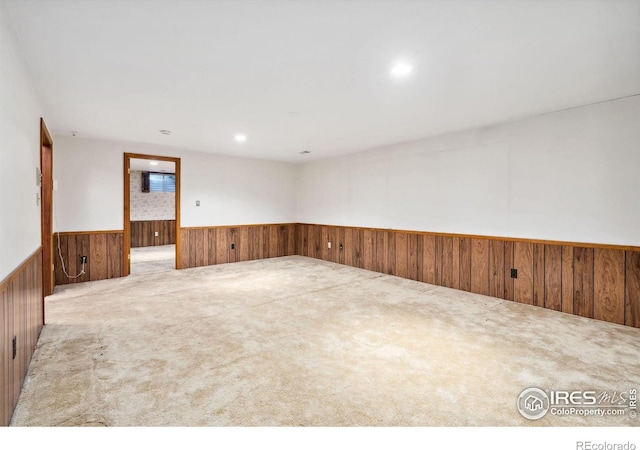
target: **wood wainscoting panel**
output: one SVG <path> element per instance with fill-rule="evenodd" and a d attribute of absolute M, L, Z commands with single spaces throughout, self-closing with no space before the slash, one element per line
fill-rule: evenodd
<path fill-rule="evenodd" d="M 364 254 L 363 263 L 363 269 L 375 271 L 375 235 L 374 231 L 367 229 L 363 230 L 363 256 Z"/>
<path fill-rule="evenodd" d="M 626 251 L 626 270 L 625 303 L 625 325 L 636 327 L 640 327 L 640 252 L 632 251 Z"/>
<path fill-rule="evenodd" d="M 357 245 L 354 239 L 354 235 L 358 236 L 357 235 L 357 231 L 352 228 L 343 228 L 344 233 L 342 243 L 344 250 L 344 255 L 341 263 L 353 267 L 357 267 L 356 254 L 357 256 L 358 250 Z"/>
<path fill-rule="evenodd" d="M 154 246 L 176 244 L 176 220 L 149 220 L 147 221 L 131 221 L 131 248 L 138 247 Z M 154 236 L 157 231 L 158 236 Z"/>
<path fill-rule="evenodd" d="M 418 280 L 418 274 L 421 273 L 421 248 L 422 250 L 421 236 L 415 233 L 407 234 L 407 278 L 414 280 Z"/>
<path fill-rule="evenodd" d="M 397 273 L 396 262 L 397 264 L 396 258 L 397 254 L 396 249 L 396 242 L 397 238 L 400 233 L 384 232 L 387 248 L 385 252 L 384 250 L 384 255 L 386 255 L 385 261 L 386 265 L 386 269 L 385 273 L 392 275 L 396 275 Z"/>
<path fill-rule="evenodd" d="M 545 303 L 545 244 L 535 243 L 533 245 L 533 303 L 535 306 L 544 307 Z"/>
<path fill-rule="evenodd" d="M 422 235 L 423 240 L 422 265 L 423 268 L 421 281 L 427 283 L 436 285 L 440 283 L 436 279 L 438 271 L 436 269 L 437 260 L 436 257 L 436 236 L 432 235 Z"/>
<path fill-rule="evenodd" d="M 593 318 L 601 320 L 621 324 L 625 324 L 625 252 L 620 250 L 595 248 L 594 253 L 594 305 Z"/>
<path fill-rule="evenodd" d="M 489 267 L 488 271 L 489 277 L 489 290 L 488 295 L 499 298 L 505 298 L 505 252 L 504 247 L 505 243 L 503 241 L 489 240 Z"/>
<path fill-rule="evenodd" d="M 489 245 L 491 241 L 484 239 L 471 239 L 471 292 L 489 296 L 489 274 L 490 270 L 489 257 Z"/>
<path fill-rule="evenodd" d="M 224 226 L 184 228 L 180 229 L 182 244 L 181 259 L 183 268 L 188 268 L 284 256 L 296 255 L 296 249 L 304 253 L 308 252 L 313 248 L 309 245 L 309 232 L 312 228 L 294 224 L 270 224 L 262 225 Z"/>
<path fill-rule="evenodd" d="M 107 277 L 107 239 L 105 234 L 95 234 L 89 236 L 89 241 L 91 268 L 91 274 L 90 281 L 106 279 Z"/>
<path fill-rule="evenodd" d="M 63 232 L 54 234 L 54 245 L 56 249 L 54 257 L 54 266 L 55 284 L 60 285 L 114 278 L 122 276 L 123 231 L 115 230 L 113 231 L 78 232 Z M 82 269 L 81 256 L 87 256 L 87 262 L 84 268 L 86 273 L 76 278 L 68 278 L 64 273 L 60 254 L 64 260 L 64 266 L 68 274 L 73 277 L 80 273 Z M 58 252 L 58 238 L 60 242 L 60 252 Z"/>
<path fill-rule="evenodd" d="M 574 270 L 573 247 L 564 245 L 562 249 L 562 311 L 566 313 L 573 314 L 574 312 L 574 305 L 573 301 L 574 293 L 573 285 L 574 275 Z"/>
<path fill-rule="evenodd" d="M 505 270 L 504 293 L 503 299 L 513 301 L 514 299 L 514 278 L 511 277 L 511 269 L 515 268 L 514 263 L 514 246 L 515 242 L 510 241 L 506 241 L 504 244 L 504 266 Z"/>
<path fill-rule="evenodd" d="M 309 224 L 297 224 L 295 250 L 298 254 L 446 287 L 463 290 L 530 305 L 636 327 L 640 327 L 640 250 L 635 247 L 535 240 L 435 233 L 405 230 L 396 230 Z M 511 278 L 511 269 L 517 269 L 517 278 Z M 327 248 L 327 242 L 332 242 L 332 249 Z"/>
<path fill-rule="evenodd" d="M 573 314 L 589 318 L 593 318 L 594 304 L 594 248 L 575 247 L 573 253 Z"/>
<path fill-rule="evenodd" d="M 460 237 L 459 240 L 459 289 L 470 292 L 471 290 L 471 238 L 467 237 Z"/>
<path fill-rule="evenodd" d="M 550 309 L 558 311 L 562 311 L 562 247 L 557 245 L 547 245 L 545 247 L 544 271 L 545 269 L 545 292 L 544 307 Z"/>
<path fill-rule="evenodd" d="M 440 266 L 440 282 L 435 283 L 443 286 L 453 288 L 454 284 L 453 274 L 454 272 L 454 258 L 453 254 L 454 242 L 454 238 L 449 236 L 441 237 L 441 243 L 439 251 L 437 251 L 440 256 L 441 265 Z M 456 243 L 457 251 L 459 251 L 459 242 L 456 237 Z M 459 261 L 456 261 L 455 268 L 458 269 Z M 436 261 L 438 261 L 438 257 L 436 257 Z M 458 276 L 458 284 L 459 282 L 459 274 Z"/>
<path fill-rule="evenodd" d="M 7 426 L 11 420 L 25 376 L 41 330 L 44 324 L 44 304 L 42 278 L 42 249 L 38 249 L 13 272 L 4 280 L 0 282 L 0 406 L 0 426 Z M 14 359 L 14 338 L 16 353 Z"/>
<path fill-rule="evenodd" d="M 526 242 L 514 242 L 514 261 L 513 266 L 517 271 L 517 278 L 513 280 L 514 290 L 514 301 L 521 303 L 533 305 L 533 290 L 534 285 L 533 274 L 533 244 Z"/>

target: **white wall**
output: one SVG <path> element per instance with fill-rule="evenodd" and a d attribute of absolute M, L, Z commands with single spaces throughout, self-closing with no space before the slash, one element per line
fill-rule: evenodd
<path fill-rule="evenodd" d="M 298 222 L 558 240 L 640 246 L 640 96 L 538 116 L 494 127 L 457 133 L 423 141 L 392 146 L 323 161 L 304 164 L 300 167 L 297 218 Z"/>
<path fill-rule="evenodd" d="M 58 189 L 54 194 L 54 230 L 62 231 L 123 230 L 123 156 L 125 152 L 177 157 L 181 159 L 181 227 L 268 223 L 287 223 L 295 221 L 295 209 L 296 167 L 292 164 L 219 156 L 204 153 L 184 151 L 159 146 L 101 141 L 58 135 L 54 137 L 54 179 L 58 181 Z M 200 208 L 195 206 L 196 199 L 200 201 Z"/>
<path fill-rule="evenodd" d="M 38 96 L 21 53 L 17 39 L 4 4 L 0 1 L 0 206 L 0 282 L 15 269 L 41 245 L 40 216 L 40 207 L 35 201 L 40 189 L 36 184 L 36 167 L 40 166 L 39 157 L 40 118 L 43 114 Z"/>

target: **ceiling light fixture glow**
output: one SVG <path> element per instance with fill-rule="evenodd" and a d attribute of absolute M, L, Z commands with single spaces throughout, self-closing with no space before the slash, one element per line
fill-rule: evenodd
<path fill-rule="evenodd" d="M 414 67 L 405 62 L 398 62 L 392 67 L 390 72 L 393 77 L 399 78 L 404 77 L 408 75 L 412 72 L 413 68 Z"/>
<path fill-rule="evenodd" d="M 150 165 L 155 166 L 157 166 L 159 163 L 155 161 L 151 161 L 150 164 Z"/>
<path fill-rule="evenodd" d="M 247 139 L 246 135 L 242 134 L 236 134 L 234 137 L 234 138 L 237 142 L 242 143 L 246 141 Z"/>

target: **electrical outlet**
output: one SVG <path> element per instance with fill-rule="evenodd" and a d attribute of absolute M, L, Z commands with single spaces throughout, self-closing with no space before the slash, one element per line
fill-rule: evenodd
<path fill-rule="evenodd" d="M 344 248 L 342 243 L 340 243 L 339 246 L 339 250 L 341 250 L 341 252 Z"/>
<path fill-rule="evenodd" d="M 81 262 L 82 264 L 86 264 L 87 262 L 87 256 L 81 256 Z"/>
<path fill-rule="evenodd" d="M 155 231 L 154 234 L 155 237 L 158 237 L 159 236 L 159 232 Z"/>
<path fill-rule="evenodd" d="M 331 246 L 331 242 L 328 242 L 328 249 L 329 249 L 333 248 Z"/>
<path fill-rule="evenodd" d="M 199 207 L 200 206 L 200 202 L 198 199 L 196 202 L 196 207 Z"/>
<path fill-rule="evenodd" d="M 235 248 L 235 243 L 232 243 L 231 245 L 231 249 L 234 250 Z"/>
<path fill-rule="evenodd" d="M 15 359 L 17 355 L 17 337 L 15 336 L 13 337 L 12 346 L 12 359 Z"/>
<path fill-rule="evenodd" d="M 512 267 L 511 272 L 511 278 L 517 279 L 518 275 L 518 273 L 517 269 L 513 269 Z"/>

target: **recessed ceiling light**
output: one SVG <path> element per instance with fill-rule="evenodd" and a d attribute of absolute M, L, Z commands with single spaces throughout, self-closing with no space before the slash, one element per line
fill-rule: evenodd
<path fill-rule="evenodd" d="M 151 165 L 155 166 L 159 164 L 159 163 L 155 161 L 151 161 L 150 164 Z"/>
<path fill-rule="evenodd" d="M 234 138 L 237 142 L 242 143 L 246 141 L 247 139 L 246 135 L 242 134 L 236 134 L 234 137 Z"/>
<path fill-rule="evenodd" d="M 408 75 L 412 72 L 413 68 L 414 67 L 405 62 L 398 62 L 392 67 L 390 72 L 393 77 L 399 78 L 404 77 Z"/>
<path fill-rule="evenodd" d="M 164 135 L 170 135 L 171 133 L 171 131 L 170 130 L 166 130 L 162 129 L 164 130 L 160 130 L 160 133 Z"/>

